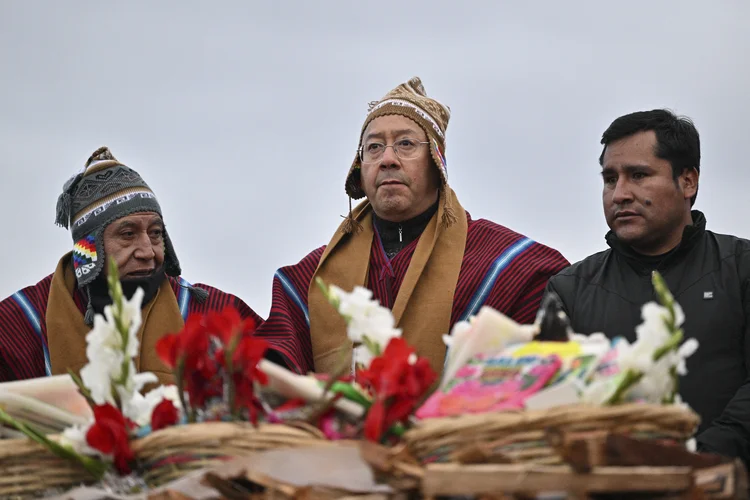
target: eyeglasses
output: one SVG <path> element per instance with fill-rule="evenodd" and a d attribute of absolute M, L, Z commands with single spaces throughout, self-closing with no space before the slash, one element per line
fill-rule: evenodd
<path fill-rule="evenodd" d="M 378 142 L 369 142 L 359 148 L 358 152 L 360 160 L 365 163 L 375 162 L 381 159 L 385 151 L 388 147 L 392 147 L 397 157 L 404 160 L 413 159 L 419 156 L 423 145 L 430 144 L 426 141 L 419 141 L 412 139 L 405 138 L 398 141 L 392 145 L 388 145 Z"/>

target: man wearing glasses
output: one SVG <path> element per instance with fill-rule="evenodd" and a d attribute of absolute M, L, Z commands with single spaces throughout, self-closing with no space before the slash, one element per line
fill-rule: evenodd
<path fill-rule="evenodd" d="M 326 246 L 316 249 L 295 265 L 279 268 L 274 277 L 272 307 L 267 321 L 258 331 L 272 343 L 274 360 L 299 373 L 331 373 L 341 365 L 342 347 L 351 355 L 351 346 L 346 333 L 346 326 L 315 284 L 316 277 L 350 292 L 356 286 L 366 286 L 381 304 L 390 308 L 406 340 L 440 372 L 446 355 L 442 335 L 448 333 L 456 322 L 470 318 L 485 304 L 524 324 L 533 321 L 548 279 L 569 264 L 557 251 L 533 241 L 505 227 L 484 219 L 472 220 L 446 181 L 445 134 L 450 115 L 450 108 L 427 96 L 419 78 L 413 78 L 371 105 L 361 133 L 359 148 L 344 186 L 350 198 L 349 214 Z M 350 200 L 366 197 L 352 210 Z"/>

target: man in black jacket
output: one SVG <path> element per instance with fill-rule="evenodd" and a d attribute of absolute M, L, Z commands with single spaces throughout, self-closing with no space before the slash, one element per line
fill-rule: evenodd
<path fill-rule="evenodd" d="M 750 356 L 750 240 L 706 231 L 706 219 L 702 213 L 691 209 L 697 196 L 700 166 L 700 147 L 699 134 L 691 121 L 663 109 L 634 113 L 617 118 L 603 134 L 601 142 L 604 146 L 599 162 L 602 167 L 604 212 L 610 230 L 605 237 L 610 249 L 593 255 L 565 269 L 550 280 L 547 290 L 558 294 L 576 332 L 583 333 L 604 332 L 608 337 L 622 336 L 634 342 L 636 326 L 642 322 L 641 306 L 655 298 L 650 279 L 652 270 L 660 271 L 685 313 L 684 334 L 699 341 L 699 350 L 687 360 L 688 374 L 680 380 L 680 395 L 702 418 L 698 439 L 700 449 L 741 458 L 750 465 L 750 381 L 748 375 Z"/>

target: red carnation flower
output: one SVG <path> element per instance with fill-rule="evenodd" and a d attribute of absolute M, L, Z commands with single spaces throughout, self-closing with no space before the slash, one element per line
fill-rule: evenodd
<path fill-rule="evenodd" d="M 131 472 L 130 464 L 134 459 L 134 454 L 130 447 L 128 431 L 132 426 L 117 408 L 108 403 L 103 405 L 98 405 L 93 408 L 95 421 L 86 434 L 86 440 L 89 446 L 107 455 L 113 455 L 116 469 L 122 474 L 127 474 Z"/>
<path fill-rule="evenodd" d="M 234 346 L 234 344 L 241 336 L 251 334 L 255 331 L 257 325 L 253 318 L 242 319 L 238 310 L 231 306 L 227 306 L 220 312 L 212 311 L 207 314 L 205 321 L 207 331 L 212 335 L 216 336 L 227 349 L 231 350 Z"/>
<path fill-rule="evenodd" d="M 231 357 L 231 367 L 225 356 L 221 358 L 226 369 L 230 371 L 229 375 L 232 379 L 234 392 L 233 399 L 230 403 L 232 412 L 243 407 L 247 409 L 250 415 L 250 420 L 257 425 L 257 415 L 260 405 L 255 393 L 255 381 L 263 385 L 268 383 L 268 376 L 258 368 L 258 364 L 263 358 L 269 346 L 268 342 L 262 339 L 250 336 L 242 337 Z"/>
<path fill-rule="evenodd" d="M 179 416 L 179 412 L 170 399 L 163 399 L 159 404 L 154 407 L 151 417 L 151 429 L 154 431 L 174 425 L 178 422 Z"/>
<path fill-rule="evenodd" d="M 403 338 L 392 338 L 381 356 L 374 358 L 368 369 L 360 370 L 357 375 L 361 383 L 371 389 L 375 395 L 375 399 L 368 412 L 365 422 L 365 437 L 369 440 L 378 442 L 385 431 L 398 422 L 403 422 L 411 415 L 420 399 L 437 379 L 437 375 L 425 358 L 412 359 L 415 351 Z"/>
<path fill-rule="evenodd" d="M 157 354 L 168 366 L 175 370 L 177 379 L 178 390 L 186 389 L 190 397 L 190 405 L 194 408 L 202 407 L 208 399 L 222 395 L 222 385 L 216 364 L 209 354 L 210 337 L 202 316 L 197 314 L 191 314 L 187 319 L 183 329 L 180 333 L 166 335 L 159 340 L 156 345 Z"/>

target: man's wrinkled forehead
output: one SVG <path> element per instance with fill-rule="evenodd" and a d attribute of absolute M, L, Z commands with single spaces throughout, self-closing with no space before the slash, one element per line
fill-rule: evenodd
<path fill-rule="evenodd" d="M 122 226 L 126 225 L 139 224 L 151 226 L 157 224 L 162 225 L 164 224 L 161 216 L 154 212 L 140 212 L 125 216 L 115 220 L 114 223 Z"/>
<path fill-rule="evenodd" d="M 363 135 L 363 142 L 374 139 L 383 139 L 388 136 L 391 137 L 400 137 L 407 136 L 424 139 L 426 135 L 422 128 L 414 121 L 407 117 L 399 115 L 386 115 L 373 119 L 367 126 Z"/>
<path fill-rule="evenodd" d="M 158 213 L 152 212 L 139 212 L 130 214 L 117 219 L 108 225 L 107 232 L 125 229 L 143 230 L 155 227 L 164 228 L 164 223 L 162 218 Z"/>

